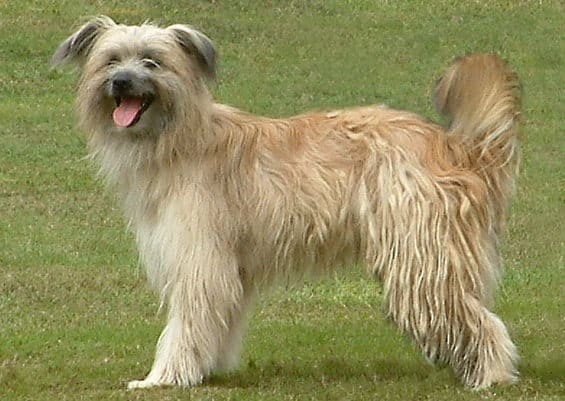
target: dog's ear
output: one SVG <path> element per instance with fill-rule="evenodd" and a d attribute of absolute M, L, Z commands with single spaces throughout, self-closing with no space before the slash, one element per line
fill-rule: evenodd
<path fill-rule="evenodd" d="M 176 24 L 167 28 L 172 31 L 176 41 L 187 53 L 196 59 L 208 79 L 214 80 L 216 75 L 216 50 L 212 41 L 205 35 L 189 26 L 185 25 Z"/>
<path fill-rule="evenodd" d="M 110 18 L 105 16 L 100 16 L 85 24 L 61 44 L 52 57 L 51 62 L 51 67 L 55 68 L 67 62 L 78 62 L 82 64 L 95 41 L 102 33 L 117 24 Z"/>

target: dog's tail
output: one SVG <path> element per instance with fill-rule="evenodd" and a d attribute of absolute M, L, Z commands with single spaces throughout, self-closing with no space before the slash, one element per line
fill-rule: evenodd
<path fill-rule="evenodd" d="M 489 188 L 490 195 L 497 199 L 493 202 L 503 208 L 507 205 L 509 198 L 512 193 L 517 175 L 520 156 L 518 141 L 519 122 L 520 88 L 518 77 L 499 57 L 493 54 L 479 54 L 464 56 L 456 60 L 439 80 L 434 95 L 436 108 L 450 120 L 450 139 L 459 145 L 454 147 L 463 151 L 454 157 L 462 167 L 475 171 L 483 178 Z"/>

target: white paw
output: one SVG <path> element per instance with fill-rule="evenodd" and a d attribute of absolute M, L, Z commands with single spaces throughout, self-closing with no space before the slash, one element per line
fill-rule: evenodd
<path fill-rule="evenodd" d="M 129 390 L 136 389 L 142 389 L 160 386 L 162 385 L 158 383 L 153 381 L 147 380 L 137 380 L 135 381 L 130 381 L 127 386 Z"/>

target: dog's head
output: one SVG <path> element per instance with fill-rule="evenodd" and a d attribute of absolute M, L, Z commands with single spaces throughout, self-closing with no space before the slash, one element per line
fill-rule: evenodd
<path fill-rule="evenodd" d="M 83 126 L 88 130 L 102 130 L 107 133 L 124 133 L 157 135 L 169 129 L 172 122 L 190 121 L 192 111 L 199 109 L 199 102 L 209 99 L 205 81 L 215 77 L 216 52 L 212 41 L 203 34 L 186 25 L 173 25 L 163 29 L 150 24 L 130 26 L 116 24 L 111 18 L 102 16 L 94 19 L 84 25 L 62 43 L 53 56 L 51 64 L 55 67 L 67 62 L 76 62 L 81 70 L 78 99 L 79 117 Z"/>

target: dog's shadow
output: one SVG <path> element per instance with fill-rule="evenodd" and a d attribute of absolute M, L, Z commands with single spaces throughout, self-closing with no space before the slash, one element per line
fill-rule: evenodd
<path fill-rule="evenodd" d="M 320 383 L 346 382 L 350 380 L 364 380 L 372 382 L 385 382 L 402 378 L 409 378 L 419 381 L 426 380 L 432 372 L 438 369 L 422 363 L 405 361 L 401 362 L 383 359 L 361 360 L 354 360 L 350 358 L 338 357 L 327 357 L 315 363 L 304 363 L 298 359 L 291 361 L 266 361 L 256 362 L 252 360 L 247 361 L 247 364 L 232 372 L 212 376 L 208 381 L 208 386 L 228 388 L 247 388 L 260 387 L 300 379 Z"/>
<path fill-rule="evenodd" d="M 297 359 L 290 361 L 263 360 L 259 362 L 248 360 L 246 364 L 232 372 L 214 375 L 206 381 L 208 386 L 223 388 L 252 388 L 270 386 L 274 386 L 299 380 L 325 384 L 342 383 L 354 380 L 362 380 L 373 383 L 383 383 L 407 379 L 413 382 L 422 382 L 428 380 L 433 375 L 441 375 L 443 380 L 451 380 L 455 386 L 459 382 L 450 371 L 442 366 L 433 366 L 422 362 L 405 360 L 397 361 L 384 358 L 380 359 L 374 358 L 369 361 L 342 357 L 326 357 L 315 363 L 304 363 Z M 541 365 L 532 365 L 526 364 L 521 367 L 523 376 L 545 383 L 561 383 L 565 374 L 565 364 L 560 360 L 555 360 Z"/>

